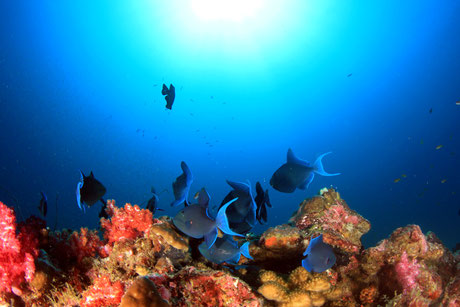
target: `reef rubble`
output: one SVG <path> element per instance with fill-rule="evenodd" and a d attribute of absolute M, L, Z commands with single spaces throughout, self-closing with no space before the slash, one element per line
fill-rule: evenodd
<path fill-rule="evenodd" d="M 169 217 L 154 218 L 148 210 L 129 204 L 118 208 L 113 200 L 107 202 L 107 219 L 101 218 L 101 231 L 87 229 L 51 231 L 41 219 L 34 217 L 17 224 L 13 209 L 0 202 L 0 305 L 7 306 L 261 306 L 460 306 L 460 251 L 453 253 L 431 232 L 424 234 L 418 225 L 408 225 L 397 229 L 374 247 L 364 249 L 360 238 L 371 229 L 371 223 L 351 209 L 335 189 L 323 189 L 319 195 L 303 201 L 287 223 L 270 228 L 259 236 L 246 236 L 243 240 L 251 240 L 249 250 L 253 260 L 242 256 L 237 265 L 224 264 L 218 265 L 207 261 L 198 251 L 199 240 L 187 237 L 176 228 Z M 332 246 L 337 259 L 335 266 L 321 273 L 310 273 L 300 264 L 311 239 L 321 234 L 325 242 Z"/>

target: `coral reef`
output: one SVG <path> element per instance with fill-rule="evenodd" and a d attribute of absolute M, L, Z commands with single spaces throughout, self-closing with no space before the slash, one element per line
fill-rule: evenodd
<path fill-rule="evenodd" d="M 247 235 L 243 240 L 251 240 L 250 253 L 254 259 L 241 258 L 238 266 L 218 265 L 205 260 L 198 251 L 200 240 L 188 238 L 175 227 L 169 217 L 154 218 L 149 211 L 129 204 L 119 208 L 110 200 L 107 207 L 108 219 L 101 219 L 101 233 L 90 229 L 50 231 L 43 220 L 33 217 L 16 226 L 14 211 L 0 202 L 0 304 L 19 306 L 258 306 L 427 306 L 435 305 L 460 306 L 460 250 L 453 255 L 431 231 L 425 235 L 418 225 L 410 225 L 396 229 L 389 237 L 379 242 L 377 246 L 363 249 L 359 238 L 370 229 L 370 223 L 348 207 L 336 191 L 324 189 L 321 194 L 303 202 L 288 223 L 270 228 L 259 237 Z M 325 242 L 332 246 L 337 260 L 331 268 L 321 273 L 310 273 L 300 265 L 311 239 L 321 234 Z"/>
<path fill-rule="evenodd" d="M 323 189 L 321 195 L 316 196 L 301 203 L 298 210 L 291 218 L 289 222 L 309 234 L 311 234 L 319 232 L 323 234 L 323 241 L 328 244 L 342 250 L 347 253 L 359 253 L 362 247 L 360 237 L 370 230 L 370 223 L 354 211 L 350 209 L 346 203 L 333 188 L 329 189 Z"/>

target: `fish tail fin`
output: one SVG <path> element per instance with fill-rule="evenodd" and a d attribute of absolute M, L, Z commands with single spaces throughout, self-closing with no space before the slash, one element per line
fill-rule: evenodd
<path fill-rule="evenodd" d="M 246 258 L 254 260 L 252 259 L 254 258 L 250 255 L 249 251 L 249 248 L 250 242 L 245 242 L 240 248 L 241 254 L 243 254 Z"/>
<path fill-rule="evenodd" d="M 314 168 L 314 172 L 320 175 L 325 176 L 334 176 L 342 174 L 340 173 L 335 173 L 331 174 L 326 172 L 323 167 L 322 160 L 323 157 L 331 153 L 330 151 L 319 156 L 314 163 L 313 168 Z"/>
<path fill-rule="evenodd" d="M 236 198 L 228 202 L 223 206 L 220 208 L 217 214 L 216 221 L 216 226 L 220 229 L 225 233 L 229 235 L 236 236 L 244 237 L 244 235 L 242 235 L 231 230 L 228 221 L 226 214 L 226 210 L 230 204 L 231 204 L 237 200 L 239 198 Z"/>
<path fill-rule="evenodd" d="M 313 268 L 307 259 L 308 258 L 306 258 L 302 260 L 302 265 L 307 271 L 311 273 L 313 270 Z"/>

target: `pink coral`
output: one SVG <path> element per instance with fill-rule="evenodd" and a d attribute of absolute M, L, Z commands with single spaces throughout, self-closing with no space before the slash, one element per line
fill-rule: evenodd
<path fill-rule="evenodd" d="M 417 277 L 420 273 L 418 264 L 416 259 L 409 260 L 406 252 L 404 251 L 401 256 L 400 261 L 396 263 L 395 268 L 398 280 L 405 291 L 410 291 L 417 286 Z"/>
<path fill-rule="evenodd" d="M 102 276 L 98 277 L 90 288 L 82 293 L 82 298 L 79 304 L 84 307 L 114 306 L 120 304 L 122 297 L 124 293 L 124 285 L 119 281 L 112 283 L 107 275 Z"/>
<path fill-rule="evenodd" d="M 101 218 L 101 227 L 105 230 L 104 234 L 104 238 L 107 239 L 110 245 L 123 239 L 134 239 L 148 232 L 153 222 L 153 217 L 151 211 L 145 209 L 141 209 L 136 205 L 132 206 L 131 204 L 127 203 L 124 208 L 119 208 L 115 206 L 115 200 L 107 200 L 107 207 L 106 211 L 111 218 L 109 219 Z"/>
<path fill-rule="evenodd" d="M 38 255 L 38 241 L 32 236 L 26 233 L 16 236 L 16 219 L 13 210 L 8 207 L 0 201 L 0 293 L 14 292 L 17 294 L 21 294 L 20 286 L 23 281 L 31 281 L 35 272 L 35 260 Z"/>

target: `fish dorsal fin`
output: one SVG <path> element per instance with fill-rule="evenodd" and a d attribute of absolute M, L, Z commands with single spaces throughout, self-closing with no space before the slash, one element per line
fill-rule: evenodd
<path fill-rule="evenodd" d="M 241 182 L 235 182 L 227 180 L 227 183 L 236 191 L 240 191 L 246 194 L 250 194 L 250 187 L 248 184 Z"/>
<path fill-rule="evenodd" d="M 156 194 L 155 188 L 152 186 L 151 189 L 151 193 Z"/>
<path fill-rule="evenodd" d="M 210 199 L 209 193 L 207 192 L 205 188 L 202 188 L 199 193 L 198 196 L 198 204 L 203 207 L 206 208 L 208 207 Z"/>
<path fill-rule="evenodd" d="M 166 85 L 164 84 L 163 83 L 162 90 L 162 95 L 167 95 L 169 91 Z"/>
<path fill-rule="evenodd" d="M 310 165 L 309 163 L 296 157 L 291 148 L 289 148 L 287 154 L 287 163 L 290 163 L 307 167 L 311 166 Z"/>
<path fill-rule="evenodd" d="M 304 256 L 311 253 L 312 250 L 315 246 L 316 245 L 322 242 L 322 233 L 321 235 L 311 240 L 306 250 L 303 255 Z"/>
<path fill-rule="evenodd" d="M 94 178 L 94 175 L 92 171 L 91 170 L 90 175 L 89 177 Z"/>
<path fill-rule="evenodd" d="M 193 176 L 189 168 L 185 162 L 183 160 L 181 163 L 181 168 L 184 174 L 186 175 L 187 179 L 192 180 L 193 180 Z"/>

